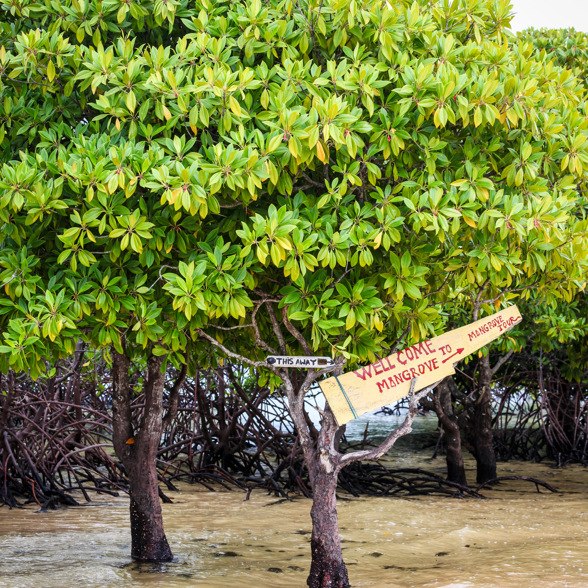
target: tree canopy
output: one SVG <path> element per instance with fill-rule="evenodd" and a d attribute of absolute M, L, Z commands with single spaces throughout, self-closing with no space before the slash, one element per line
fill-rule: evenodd
<path fill-rule="evenodd" d="M 464 2 L 282 1 L 149 0 L 118 2 L 2 0 L 0 126 L 2 167 L 0 173 L 0 279 L 7 296 L 0 301 L 1 367 L 41 374 L 48 360 L 72 353 L 77 338 L 141 355 L 154 352 L 179 363 L 188 347 L 204 362 L 213 360 L 210 345 L 193 343 L 204 335 L 261 361 L 276 321 L 285 324 L 289 339 L 277 342 L 284 349 L 345 355 L 350 362 L 376 359 L 402 335 L 417 340 L 443 328 L 452 311 L 479 303 L 486 309 L 517 296 L 570 300 L 582 281 L 586 250 L 584 198 L 577 188 L 588 166 L 587 124 L 583 86 L 574 74 L 510 35 L 511 4 L 505 0 Z"/>
<path fill-rule="evenodd" d="M 545 28 L 539 29 L 529 28 L 516 35 L 522 40 L 532 42 L 537 49 L 545 51 L 548 57 L 552 59 L 559 65 L 570 69 L 586 83 L 588 75 L 588 34 L 571 28 L 561 29 L 549 29 Z"/>

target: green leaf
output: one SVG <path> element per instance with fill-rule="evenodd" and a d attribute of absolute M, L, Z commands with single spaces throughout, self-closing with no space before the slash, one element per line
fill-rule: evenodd
<path fill-rule="evenodd" d="M 136 107 L 136 100 L 134 92 L 131 89 L 127 95 L 126 100 L 126 104 L 128 108 L 131 112 L 134 112 Z"/>
<path fill-rule="evenodd" d="M 52 60 L 51 59 L 48 63 L 47 68 L 47 77 L 50 83 L 51 82 L 52 82 L 55 77 L 56 71 Z"/>

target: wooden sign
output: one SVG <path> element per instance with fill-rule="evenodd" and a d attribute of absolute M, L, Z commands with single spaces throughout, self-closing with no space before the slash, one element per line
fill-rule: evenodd
<path fill-rule="evenodd" d="M 308 369 L 317 368 L 323 368 L 335 365 L 334 360 L 328 357 L 287 356 L 267 356 L 266 362 L 276 367 L 283 368 L 304 368 Z"/>
<path fill-rule="evenodd" d="M 468 325 L 415 345 L 395 353 L 377 362 L 346 374 L 329 378 L 319 382 L 339 425 L 343 425 L 363 414 L 374 410 L 408 395 L 412 378 L 417 378 L 416 391 L 455 373 L 453 364 L 483 347 L 517 324 L 522 320 L 516 305 L 506 309 Z"/>

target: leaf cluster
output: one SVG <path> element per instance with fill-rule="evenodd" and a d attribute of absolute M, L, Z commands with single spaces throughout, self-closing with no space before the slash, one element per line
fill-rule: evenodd
<path fill-rule="evenodd" d="M 202 362 L 213 361 L 214 351 L 197 339 L 202 329 L 251 358 L 261 358 L 276 335 L 276 322 L 285 326 L 284 352 L 300 352 L 301 339 L 319 353 L 343 354 L 351 361 L 374 360 L 403 336 L 415 340 L 439 331 L 479 300 L 491 300 L 483 308 L 519 297 L 546 301 L 569 300 L 583 283 L 587 246 L 582 187 L 588 167 L 588 135 L 584 86 L 574 73 L 510 34 L 511 5 L 506 0 L 400 1 L 390 4 L 369 0 L 171 1 L 35 2 L 27 0 L 1 0 L 5 20 L 0 27 L 0 263 L 5 298 L 0 303 L 0 326 L 4 342 L 0 366 L 42 373 L 45 358 L 71 353 L 76 336 L 97 347 L 125 347 L 138 356 L 155 351 L 179 362 L 189 346 Z"/>

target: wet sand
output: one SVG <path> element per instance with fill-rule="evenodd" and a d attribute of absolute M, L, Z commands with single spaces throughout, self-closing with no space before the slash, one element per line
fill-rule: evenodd
<path fill-rule="evenodd" d="M 93 504 L 38 514 L 38 505 L 16 510 L 0 507 L 0 587 L 95 587 L 120 586 L 284 587 L 305 586 L 310 560 L 310 501 L 300 497 L 288 502 L 257 490 L 247 502 L 241 492 L 212 492 L 184 483 L 179 494 L 170 494 L 175 503 L 163 505 L 166 531 L 177 561 L 159 565 L 136 564 L 131 561 L 127 498 L 97 497 Z M 506 482 L 493 490 L 483 490 L 490 500 L 438 498 L 354 498 L 340 494 L 339 517 L 344 554 L 353 586 L 400 588 L 418 587 L 437 588 L 579 588 L 588 586 L 588 469 L 576 465 L 557 470 L 549 465 L 512 462 L 499 465 L 499 475 L 526 475 L 543 479 L 557 487 L 559 493 L 538 492 L 532 483 Z M 399 451 L 389 459 L 399 467 L 423 467 L 441 474 L 444 464 L 442 457 L 432 462 L 422 453 L 410 455 Z M 470 479 L 474 479 L 472 460 L 468 460 Z"/>

